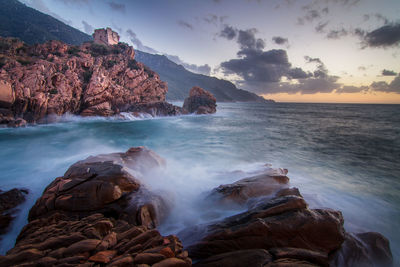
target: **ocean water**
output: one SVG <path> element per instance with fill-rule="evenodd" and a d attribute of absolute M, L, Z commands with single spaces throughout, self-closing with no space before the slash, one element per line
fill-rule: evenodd
<path fill-rule="evenodd" d="M 260 172 L 265 164 L 289 169 L 290 184 L 299 188 L 312 208 L 325 207 L 341 210 L 344 216 L 346 230 L 355 232 L 377 231 L 389 238 L 395 259 L 399 264 L 400 252 L 400 150 L 400 105 L 312 104 L 277 103 L 273 104 L 250 103 L 220 103 L 216 114 L 208 116 L 183 116 L 163 118 L 146 118 L 127 120 L 65 116 L 60 123 L 16 129 L 0 129 L 0 189 L 4 190 L 19 187 L 29 188 L 28 201 L 22 206 L 10 233 L 3 237 L 0 246 L 0 252 L 4 253 L 13 246 L 16 236 L 27 221 L 27 212 L 47 185 L 55 178 L 62 175 L 70 165 L 77 161 L 96 154 L 124 151 L 133 146 L 148 146 L 167 160 L 167 168 L 142 181 L 154 190 L 162 190 L 167 192 L 173 207 L 171 215 L 159 228 L 163 234 L 176 233 L 186 227 L 230 215 L 230 211 L 216 211 L 199 204 L 209 190 L 221 184 L 233 182 L 248 174 Z"/>

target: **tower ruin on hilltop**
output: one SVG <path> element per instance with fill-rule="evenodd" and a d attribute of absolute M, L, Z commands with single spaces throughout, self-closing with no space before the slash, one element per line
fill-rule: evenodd
<path fill-rule="evenodd" d="M 114 32 L 111 28 L 107 27 L 106 29 L 96 29 L 92 35 L 94 39 L 94 43 L 106 45 L 113 45 L 118 44 L 120 37 L 117 32 Z"/>

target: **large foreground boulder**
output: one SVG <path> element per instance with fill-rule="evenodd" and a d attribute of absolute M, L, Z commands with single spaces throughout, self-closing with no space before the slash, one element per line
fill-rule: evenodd
<path fill-rule="evenodd" d="M 211 114 L 216 112 L 216 98 L 209 92 L 199 87 L 195 86 L 190 90 L 189 97 L 184 100 L 183 110 L 188 113 L 205 114 Z"/>
<path fill-rule="evenodd" d="M 195 266 L 217 266 L 221 267 L 236 266 L 329 266 L 392 266 L 392 257 L 388 240 L 378 233 L 348 234 L 343 227 L 344 221 L 341 212 L 328 209 L 310 209 L 297 188 L 289 188 L 289 180 L 286 169 L 268 169 L 263 174 L 242 179 L 232 184 L 222 185 L 212 190 L 210 196 L 213 204 L 225 208 L 232 203 L 248 210 L 235 215 L 228 217 L 218 222 L 187 228 L 178 234 L 182 239 L 189 252 L 189 256 L 197 261 Z"/>
<path fill-rule="evenodd" d="M 30 211 L 29 216 L 29 221 L 39 218 L 48 216 L 56 212 L 61 212 L 70 216 L 84 217 L 94 213 L 100 213 L 138 225 L 144 225 L 149 228 L 154 228 L 167 215 L 169 208 L 166 199 L 150 191 L 137 179 L 153 168 L 160 168 L 165 164 L 164 160 L 152 151 L 142 147 L 130 148 L 127 152 L 101 155 L 87 158 L 72 165 L 63 176 L 55 179 L 45 190 L 42 196 L 36 202 Z"/>

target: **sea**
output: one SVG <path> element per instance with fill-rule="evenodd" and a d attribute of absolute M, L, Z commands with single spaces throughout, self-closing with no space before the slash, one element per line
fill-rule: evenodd
<path fill-rule="evenodd" d="M 16 187 L 29 189 L 30 193 L 26 202 L 21 206 L 10 232 L 0 240 L 0 253 L 3 254 L 12 247 L 19 232 L 27 222 L 28 211 L 49 183 L 65 172 L 70 165 L 91 155 L 114 152 L 122 152 L 133 146 L 146 146 L 166 159 L 167 165 L 163 171 L 143 182 L 150 188 L 167 192 L 173 208 L 170 217 L 159 226 L 162 234 L 178 233 L 184 228 L 218 219 L 230 215 L 231 211 L 216 211 L 202 202 L 210 190 L 221 184 L 231 183 L 247 175 L 261 172 L 265 166 L 288 169 L 291 186 L 298 187 L 311 208 L 329 208 L 342 211 L 347 231 L 355 232 L 376 231 L 389 238 L 396 265 L 400 262 L 400 105 L 348 104 L 270 103 L 218 103 L 217 113 L 212 115 L 188 115 L 154 118 L 147 116 L 137 118 L 126 115 L 126 119 L 93 117 L 89 118 L 67 115 L 60 117 L 58 123 L 13 129 L 7 128 L 0 129 L 0 187 L 3 191 Z"/>

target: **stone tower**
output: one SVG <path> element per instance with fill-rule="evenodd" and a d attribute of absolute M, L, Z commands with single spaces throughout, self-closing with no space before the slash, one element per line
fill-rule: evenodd
<path fill-rule="evenodd" d="M 118 44 L 120 38 L 117 32 L 114 32 L 111 28 L 107 27 L 106 29 L 96 29 L 93 34 L 94 42 L 98 44 L 109 45 L 113 45 Z"/>

